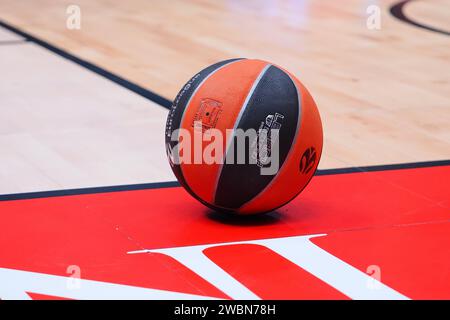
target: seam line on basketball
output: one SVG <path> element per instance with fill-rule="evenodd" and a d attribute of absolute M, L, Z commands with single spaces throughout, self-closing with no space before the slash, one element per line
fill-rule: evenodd
<path fill-rule="evenodd" d="M 243 59 L 239 59 L 231 61 L 225 64 L 214 70 L 203 79 L 198 85 L 189 98 L 185 106 L 180 122 L 180 129 L 182 126 L 183 122 L 185 118 L 186 111 L 188 108 L 193 98 L 201 87 L 206 81 L 208 79 L 214 74 L 223 68 L 232 64 L 238 61 L 245 60 L 245 58 L 241 58 Z M 188 181 L 184 179 L 183 166 L 182 167 L 180 163 L 180 171 L 183 178 L 185 184 L 190 188 Z M 178 140 L 179 142 L 181 132 L 180 132 L 178 136 Z"/>
<path fill-rule="evenodd" d="M 241 119 L 256 88 L 259 83 L 264 75 L 267 71 L 272 65 L 268 63 L 262 70 L 258 76 L 255 80 L 245 100 L 235 121 L 233 128 L 233 134 L 227 144 L 225 152 L 223 155 L 222 163 L 219 168 L 214 187 L 213 196 L 213 203 L 215 202 L 216 194 L 220 177 L 223 169 L 224 162 L 226 161 L 226 157 L 233 142 L 235 137 L 235 133 Z"/>
<path fill-rule="evenodd" d="M 298 136 L 300 129 L 302 117 L 302 101 L 299 88 L 290 74 L 279 68 L 275 66 L 277 68 L 287 75 L 292 82 L 296 90 L 298 101 L 298 119 L 295 134 L 293 140 L 288 153 L 284 161 L 278 171 L 273 178 L 257 195 L 250 199 L 239 207 L 238 210 L 239 210 L 252 201 L 256 200 L 258 198 L 267 190 L 271 187 L 282 170 L 285 164 L 289 161 L 292 156 L 293 150 L 295 146 Z"/>

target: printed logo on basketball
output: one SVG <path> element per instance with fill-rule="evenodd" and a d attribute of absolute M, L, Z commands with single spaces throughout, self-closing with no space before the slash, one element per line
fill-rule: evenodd
<path fill-rule="evenodd" d="M 276 142 L 278 138 L 278 133 L 282 126 L 282 122 L 285 116 L 276 112 L 276 113 L 267 115 L 264 121 L 261 122 L 257 135 L 253 141 L 250 147 L 252 151 L 251 156 L 256 162 L 259 167 L 263 167 L 269 163 L 272 152 L 271 148 L 272 144 Z M 261 135 L 261 131 L 265 131 L 266 135 Z"/>
<path fill-rule="evenodd" d="M 301 171 L 304 175 L 305 174 L 309 173 L 314 166 L 317 156 L 316 157 L 316 152 L 314 147 L 309 147 L 303 154 L 300 163 L 300 173 Z"/>
<path fill-rule="evenodd" d="M 200 106 L 194 118 L 192 126 L 193 128 L 196 121 L 202 122 L 202 131 L 204 132 L 211 128 L 215 128 L 217 122 L 222 111 L 222 103 L 212 99 L 206 98 L 201 100 Z"/>

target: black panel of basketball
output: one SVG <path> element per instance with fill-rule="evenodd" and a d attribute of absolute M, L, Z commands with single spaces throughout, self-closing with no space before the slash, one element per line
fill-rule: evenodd
<path fill-rule="evenodd" d="M 295 85 L 285 72 L 274 66 L 270 66 L 260 80 L 247 104 L 237 127 L 244 130 L 253 129 L 258 131 L 261 125 L 270 120 L 280 124 L 278 142 L 279 140 L 279 167 L 282 166 L 293 143 L 298 124 L 299 112 L 299 101 Z M 261 175 L 260 165 L 249 163 L 249 153 L 253 151 L 249 146 L 250 141 L 246 140 L 246 155 L 246 164 L 236 164 L 236 158 L 233 164 L 224 163 L 218 182 L 215 197 L 215 204 L 235 210 L 258 195 L 277 175 Z M 234 136 L 233 147 L 236 147 L 236 138 Z M 265 168 L 271 164 L 264 164 Z M 234 153 L 236 157 L 236 148 Z"/>

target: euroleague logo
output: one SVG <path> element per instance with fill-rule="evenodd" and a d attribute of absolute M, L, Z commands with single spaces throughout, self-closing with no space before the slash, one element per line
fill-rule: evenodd
<path fill-rule="evenodd" d="M 310 147 L 304 152 L 300 161 L 300 166 L 299 168 L 301 173 L 306 174 L 310 172 L 313 168 L 317 158 L 316 152 L 314 147 Z"/>
<path fill-rule="evenodd" d="M 192 127 L 196 127 L 195 126 L 196 121 L 201 123 L 202 131 L 205 132 L 209 129 L 215 128 L 220 115 L 222 111 L 222 103 L 218 101 L 211 99 L 207 98 L 201 100 L 200 106 L 195 115 L 193 120 Z"/>

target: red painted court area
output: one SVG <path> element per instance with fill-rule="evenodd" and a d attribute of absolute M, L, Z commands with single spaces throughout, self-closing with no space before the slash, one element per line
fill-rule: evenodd
<path fill-rule="evenodd" d="M 79 266 L 81 279 L 113 284 L 120 289 L 122 285 L 219 298 L 238 298 L 247 293 L 263 299 L 344 299 L 365 297 L 358 292 L 382 289 L 368 283 L 369 289 L 353 287 L 353 279 L 375 273 L 376 278 L 391 291 L 410 299 L 450 299 L 450 293 L 450 188 L 450 165 L 434 167 L 325 175 L 316 176 L 302 194 L 288 205 L 264 217 L 243 219 L 219 215 L 204 207 L 179 187 L 101 193 L 16 200 L 0 201 L 0 213 L 2 217 L 2 231 L 0 235 L 0 278 L 8 278 L 6 292 L 21 295 L 22 291 L 30 298 L 50 297 L 84 298 L 73 289 L 67 293 L 42 275 L 69 277 L 68 266 Z M 174 255 L 157 252 L 129 254 L 130 251 L 167 249 L 201 245 L 199 253 L 236 281 L 233 288 L 224 289 L 201 272 Z M 302 249 L 290 243 L 288 249 L 299 258 L 295 261 L 281 251 L 284 243 L 280 240 L 280 251 L 253 241 L 320 234 L 307 241 L 321 251 L 320 256 L 336 262 L 336 268 L 321 270 L 308 262 L 314 256 L 304 255 L 305 265 L 302 261 Z M 31 272 L 25 274 L 41 279 L 41 284 L 27 287 L 31 282 L 17 270 Z M 198 263 L 194 256 L 189 262 Z M 50 281 L 47 287 L 41 289 L 46 282 Z"/>

